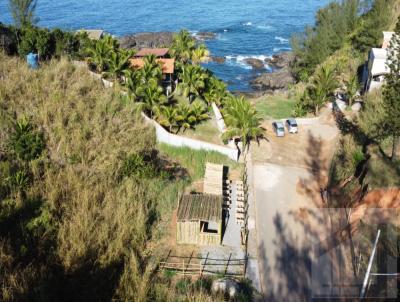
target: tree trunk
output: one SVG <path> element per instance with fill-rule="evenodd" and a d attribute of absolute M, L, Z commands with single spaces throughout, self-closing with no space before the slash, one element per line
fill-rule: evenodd
<path fill-rule="evenodd" d="M 319 107 L 317 104 L 315 107 L 315 116 L 318 116 L 319 112 Z"/>
<path fill-rule="evenodd" d="M 393 136 L 392 150 L 391 161 L 394 161 L 396 158 L 397 151 L 399 143 L 399 137 L 395 136 Z"/>

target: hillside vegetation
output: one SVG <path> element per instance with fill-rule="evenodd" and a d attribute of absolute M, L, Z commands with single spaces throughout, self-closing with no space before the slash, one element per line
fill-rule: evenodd
<path fill-rule="evenodd" d="M 0 301 L 182 301 L 196 297 L 196 301 L 216 301 L 220 298 L 210 296 L 207 280 L 198 283 L 184 282 L 184 286 L 172 284 L 169 277 L 156 274 L 157 257 L 163 252 L 162 240 L 167 230 L 166 225 L 176 204 L 178 194 L 188 182 L 187 172 L 177 174 L 178 167 L 159 155 L 157 150 L 154 131 L 143 124 L 133 111 L 133 106 L 122 101 L 117 91 L 106 90 L 83 69 L 76 68 L 64 59 L 43 64 L 37 72 L 27 69 L 25 62 L 0 53 Z"/>

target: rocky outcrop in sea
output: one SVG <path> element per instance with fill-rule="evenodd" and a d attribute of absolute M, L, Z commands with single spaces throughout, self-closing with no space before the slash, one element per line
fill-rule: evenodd
<path fill-rule="evenodd" d="M 286 52 L 275 55 L 271 58 L 265 59 L 265 62 L 272 67 L 275 71 L 267 73 L 262 74 L 251 81 L 251 87 L 259 92 L 266 93 L 273 93 L 277 91 L 283 91 L 287 90 L 290 85 L 295 83 L 295 80 L 290 70 L 290 66 L 295 58 L 291 52 Z"/>
<path fill-rule="evenodd" d="M 163 47 L 170 47 L 173 41 L 173 37 L 174 33 L 172 32 L 146 32 L 144 33 L 139 33 L 125 36 L 118 39 L 121 47 L 128 49 L 152 48 Z"/>

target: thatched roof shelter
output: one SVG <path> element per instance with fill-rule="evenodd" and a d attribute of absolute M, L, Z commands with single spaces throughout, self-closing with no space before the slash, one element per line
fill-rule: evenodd
<path fill-rule="evenodd" d="M 222 220 L 222 196 L 211 195 L 205 194 L 193 194 L 191 195 L 184 195 L 181 200 L 179 204 L 178 213 L 177 217 L 178 221 L 188 221 L 193 220 L 210 221 L 218 223 Z"/>
<path fill-rule="evenodd" d="M 221 196 L 202 194 L 192 194 L 190 195 L 185 195 L 181 198 L 178 209 L 177 220 L 177 242 L 181 244 L 212 245 L 219 245 L 222 241 L 222 225 L 223 221 L 222 212 L 222 207 L 223 201 Z"/>

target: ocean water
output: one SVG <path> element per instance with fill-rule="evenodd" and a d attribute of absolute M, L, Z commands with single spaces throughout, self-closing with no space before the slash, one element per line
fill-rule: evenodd
<path fill-rule="evenodd" d="M 227 83 L 231 90 L 250 91 L 249 81 L 262 72 L 267 72 L 272 69 L 266 63 L 264 70 L 253 70 L 244 60 L 251 57 L 263 59 L 276 53 L 290 50 L 289 39 L 294 32 L 299 32 L 308 24 L 313 24 L 315 12 L 321 7 L 327 4 L 329 0 L 191 0 L 160 0 L 156 1 L 112 0 L 38 0 L 37 15 L 40 19 L 39 25 L 53 28 L 57 27 L 69 30 L 75 30 L 83 28 L 101 28 L 114 35 L 119 36 L 140 32 L 171 31 L 177 31 L 184 28 L 195 34 L 200 31 L 213 32 L 217 34 L 216 38 L 205 42 L 213 56 L 226 58 L 225 64 L 211 63 L 205 65 Z M 0 0 L 0 22 L 8 24 L 13 22 L 8 9 L 8 0 Z"/>

